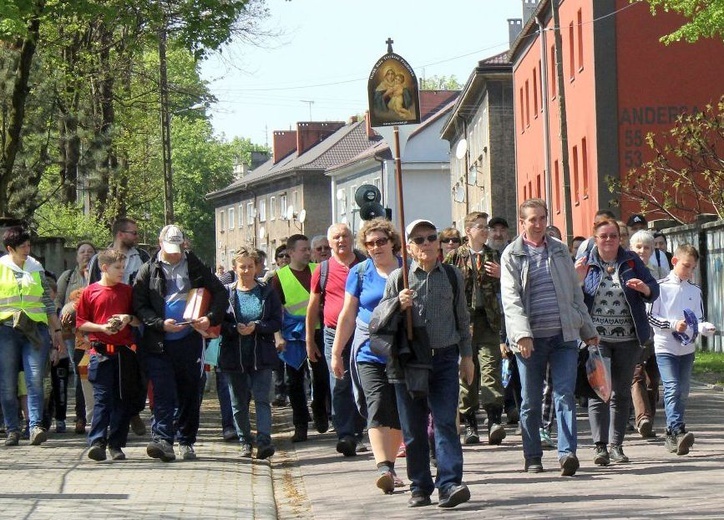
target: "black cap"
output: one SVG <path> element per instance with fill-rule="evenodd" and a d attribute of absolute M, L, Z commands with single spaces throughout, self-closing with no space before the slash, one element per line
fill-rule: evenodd
<path fill-rule="evenodd" d="M 504 218 L 500 217 L 494 217 L 488 221 L 488 227 L 492 228 L 497 225 L 501 225 L 505 227 L 505 228 L 509 228 L 509 224 L 508 223 Z"/>
<path fill-rule="evenodd" d="M 630 227 L 635 225 L 639 225 L 647 226 L 647 221 L 645 217 L 643 215 L 639 214 L 635 214 L 630 216 L 626 224 L 626 225 Z"/>

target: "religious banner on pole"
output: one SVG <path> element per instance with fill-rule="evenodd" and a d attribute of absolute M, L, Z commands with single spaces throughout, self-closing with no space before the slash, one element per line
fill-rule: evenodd
<path fill-rule="evenodd" d="M 390 126 L 399 126 L 420 123 L 420 114 L 418 80 L 411 66 L 399 55 L 392 52 L 392 40 L 388 39 L 388 52 L 377 61 L 370 74 L 368 81 L 368 96 L 371 127 Z"/>

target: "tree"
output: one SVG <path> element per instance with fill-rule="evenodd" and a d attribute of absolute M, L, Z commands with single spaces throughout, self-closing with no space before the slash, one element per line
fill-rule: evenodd
<path fill-rule="evenodd" d="M 673 128 L 659 136 L 649 133 L 645 139 L 656 157 L 636 169 L 630 170 L 622 179 L 607 177 L 609 188 L 612 192 L 620 192 L 620 202 L 630 201 L 640 205 L 642 211 L 659 210 L 681 224 L 693 222 L 699 214 L 715 212 L 721 220 L 724 216 L 724 119 L 724 95 L 716 106 L 708 105 L 703 112 L 681 115 Z"/>
<path fill-rule="evenodd" d="M 652 13 L 674 11 L 689 19 L 684 25 L 672 33 L 662 38 L 662 42 L 669 43 L 684 40 L 692 44 L 700 38 L 724 38 L 724 0 L 645 0 L 650 4 Z M 630 0 L 633 1 L 644 1 L 642 0 Z"/>
<path fill-rule="evenodd" d="M 422 78 L 421 83 L 421 90 L 459 90 L 462 88 L 455 75 L 448 76 L 441 76 L 435 75 L 428 78 Z"/>

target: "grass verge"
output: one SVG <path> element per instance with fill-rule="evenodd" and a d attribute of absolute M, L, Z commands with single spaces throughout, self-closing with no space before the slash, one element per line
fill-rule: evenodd
<path fill-rule="evenodd" d="M 706 383 L 713 384 L 724 385 L 724 353 L 716 352 L 697 351 L 695 357 L 693 368 L 693 378 Z"/>

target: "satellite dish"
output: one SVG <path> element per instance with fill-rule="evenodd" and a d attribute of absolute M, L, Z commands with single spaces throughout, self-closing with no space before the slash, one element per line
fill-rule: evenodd
<path fill-rule="evenodd" d="M 259 234 L 259 239 L 263 240 L 265 238 L 266 234 L 265 228 L 264 226 L 260 226 L 258 234 Z"/>
<path fill-rule="evenodd" d="M 360 217 L 364 220 L 370 220 L 379 217 L 385 217 L 386 213 L 385 208 L 378 202 L 369 202 L 360 207 Z"/>
<path fill-rule="evenodd" d="M 286 210 L 285 215 L 285 219 L 288 220 L 292 220 L 294 216 L 294 209 L 292 205 L 289 205 Z"/>
<path fill-rule="evenodd" d="M 298 215 L 297 219 L 300 223 L 304 223 L 306 219 L 306 211 L 305 209 L 301 209 Z"/>
<path fill-rule="evenodd" d="M 342 200 L 345 198 L 345 191 L 343 188 L 339 188 L 336 193 L 336 199 L 341 201 Z"/>
<path fill-rule="evenodd" d="M 467 145 L 467 140 L 465 139 L 461 139 L 456 146 L 455 155 L 457 159 L 462 159 L 464 158 L 468 148 Z"/>

